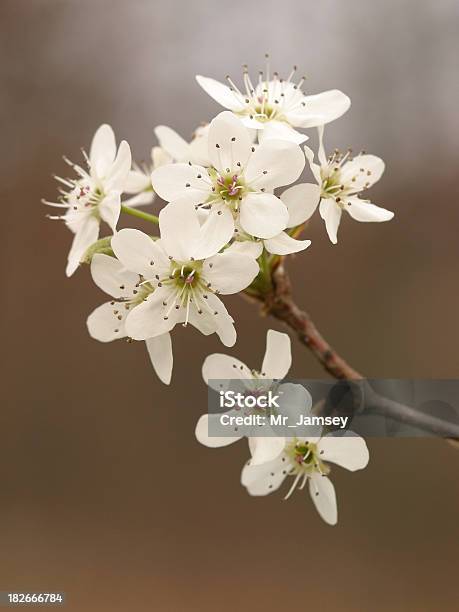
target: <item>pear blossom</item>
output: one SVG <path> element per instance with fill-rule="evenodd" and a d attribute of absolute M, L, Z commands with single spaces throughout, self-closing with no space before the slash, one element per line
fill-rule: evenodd
<path fill-rule="evenodd" d="M 369 460 L 369 453 L 364 439 L 349 431 L 340 436 L 326 435 L 322 437 L 308 438 L 295 437 L 286 440 L 284 448 L 275 459 L 262 464 L 254 464 L 252 460 L 248 461 L 242 470 L 241 479 L 242 485 L 246 487 L 248 493 L 254 496 L 262 496 L 276 491 L 288 477 L 292 477 L 293 481 L 284 499 L 288 499 L 297 486 L 301 491 L 308 482 L 309 493 L 318 512 L 326 523 L 334 526 L 337 522 L 337 506 L 335 489 L 331 481 L 328 477 L 331 469 L 328 463 L 333 463 L 351 471 L 355 471 L 365 468 Z"/>
<path fill-rule="evenodd" d="M 296 416 L 309 410 L 312 404 L 312 398 L 305 388 L 300 385 L 288 383 L 277 385 L 274 381 L 282 380 L 287 374 L 292 363 L 290 337 L 286 334 L 271 329 L 267 331 L 266 350 L 260 371 L 249 369 L 244 363 L 233 357 L 223 354 L 213 354 L 207 357 L 203 364 L 202 373 L 205 382 L 212 388 L 218 392 L 226 390 L 231 382 L 240 381 L 242 391 L 250 394 L 267 393 L 275 384 L 277 393 L 282 396 L 281 407 L 283 414 L 294 413 Z M 249 447 L 252 455 L 252 465 L 257 465 L 273 459 L 285 448 L 285 437 L 275 436 L 269 425 L 265 425 L 260 431 L 259 427 L 253 436 L 248 436 Z M 213 420 L 217 423 L 221 415 L 217 414 L 203 414 L 198 421 L 195 432 L 196 438 L 201 444 L 213 448 L 226 446 L 242 439 L 242 435 L 228 436 L 210 435 L 209 428 Z"/>
<path fill-rule="evenodd" d="M 352 158 L 349 151 L 342 156 L 337 149 L 330 157 L 326 157 L 323 142 L 323 128 L 319 128 L 319 135 L 318 164 L 314 162 L 314 153 L 306 146 L 305 152 L 313 174 L 320 188 L 320 195 L 316 200 L 316 207 L 320 200 L 319 212 L 324 221 L 329 238 L 333 244 L 337 244 L 337 234 L 343 211 L 347 212 L 354 220 L 362 222 L 382 222 L 391 220 L 394 215 L 392 211 L 379 207 L 367 200 L 360 198 L 360 193 L 374 184 L 381 178 L 385 166 L 383 160 L 377 156 L 361 153 Z"/>
<path fill-rule="evenodd" d="M 157 168 L 172 163 L 190 161 L 205 166 L 209 166 L 208 156 L 207 135 L 209 126 L 201 126 L 196 129 L 190 144 L 169 126 L 160 125 L 153 130 L 160 145 L 151 148 L 151 164 L 135 165 L 128 176 L 125 192 L 133 196 L 122 203 L 131 206 L 137 206 L 151 203 L 154 198 L 154 192 L 151 181 L 151 173 Z"/>
<path fill-rule="evenodd" d="M 300 144 L 307 140 L 307 136 L 299 132 L 294 128 L 308 128 L 326 124 L 342 116 L 350 106 L 350 99 L 339 90 L 331 90 L 315 95 L 306 96 L 301 90 L 306 78 L 302 77 L 297 84 L 292 81 L 296 71 L 295 66 L 287 79 L 280 78 L 276 71 L 271 77 L 268 61 L 264 75 L 261 71 L 257 82 L 253 83 L 249 75 L 248 68 L 244 66 L 243 79 L 244 87 L 240 90 L 227 75 L 228 86 L 211 78 L 198 75 L 196 78 L 199 85 L 218 103 L 238 116 L 248 128 L 257 128 L 259 141 L 269 138 L 288 140 Z"/>
<path fill-rule="evenodd" d="M 248 131 L 232 113 L 226 111 L 219 114 L 210 124 L 208 135 L 208 153 L 212 165 L 208 168 L 190 162 L 186 164 L 181 163 L 164 166 L 152 172 L 152 184 L 159 196 L 173 204 L 178 199 L 208 211 L 209 219 L 223 243 L 228 243 L 239 226 L 249 235 L 264 239 L 274 238 L 287 227 L 289 215 L 286 205 L 272 193 L 275 188 L 293 183 L 303 171 L 305 160 L 298 145 L 284 140 L 267 140 L 255 148 Z"/>
<path fill-rule="evenodd" d="M 160 146 L 153 146 L 150 155 L 151 161 L 149 164 L 145 163 L 141 164 L 134 164 L 128 175 L 125 187 L 125 193 L 130 194 L 131 197 L 123 201 L 123 204 L 132 207 L 146 205 L 153 202 L 155 195 L 151 183 L 151 172 L 156 168 L 174 161 L 167 152 Z"/>
<path fill-rule="evenodd" d="M 131 167 L 131 155 L 130 148 L 127 142 L 123 140 L 117 150 L 114 132 L 109 125 L 103 124 L 97 130 L 92 141 L 89 155 L 86 159 L 88 167 L 88 171 L 66 159 L 77 174 L 79 178 L 67 179 L 56 177 L 69 191 L 62 190 L 62 201 L 57 203 L 43 201 L 48 205 L 67 209 L 65 215 L 50 218 L 62 219 L 75 235 L 68 257 L 66 272 L 67 276 L 71 276 L 77 269 L 82 258 L 88 247 L 98 239 L 100 222 L 104 221 L 110 226 L 111 230 L 115 232 L 121 208 L 121 194 L 125 187 L 127 177 Z"/>
<path fill-rule="evenodd" d="M 206 167 L 211 165 L 208 154 L 208 140 L 209 124 L 198 127 L 194 132 L 191 142 L 188 142 L 170 127 L 162 125 L 156 127 L 154 131 L 161 148 L 169 157 L 171 161 L 178 162 L 185 162 L 192 161 L 192 162 Z"/>
<path fill-rule="evenodd" d="M 88 331 L 93 338 L 102 342 L 108 342 L 126 337 L 126 321 L 134 310 L 155 289 L 148 283 L 143 283 L 140 275 L 126 269 L 121 262 L 113 257 L 102 254 L 94 254 L 91 263 L 91 275 L 96 285 L 113 298 L 112 299 L 98 307 L 90 314 L 87 320 Z M 146 345 L 153 366 L 160 380 L 166 384 L 170 382 L 173 364 L 172 346 L 169 332 L 155 337 L 146 339 Z"/>
<path fill-rule="evenodd" d="M 210 218 L 201 226 L 194 208 L 189 206 L 187 202 L 178 201 L 161 209 L 159 217 L 160 239 L 155 241 L 145 234 L 136 229 L 123 229 L 112 238 L 111 245 L 116 256 L 127 270 L 141 276 L 140 287 L 149 289 L 143 301 L 134 308 L 126 319 L 125 328 L 127 335 L 136 340 L 147 340 L 169 332 L 178 323 L 191 324 L 204 334 L 217 333 L 223 343 L 231 347 L 237 340 L 232 318 L 217 295 L 237 293 L 247 287 L 255 277 L 259 270 L 256 260 L 244 254 L 218 253 L 225 244 L 214 230 L 215 218 Z"/>
<path fill-rule="evenodd" d="M 260 256 L 264 247 L 270 254 L 281 255 L 285 255 L 294 253 L 307 249 L 311 244 L 311 240 L 299 240 L 294 238 L 286 231 L 281 232 L 272 238 L 263 240 L 252 237 L 247 234 L 239 227 L 234 241 L 229 248 L 234 251 L 246 253 L 256 257 Z M 320 195 L 320 190 L 319 186 L 311 184 L 298 184 L 289 188 L 279 196 L 280 200 L 284 203 L 288 211 L 288 215 L 287 230 L 295 228 L 303 224 L 312 214 L 317 206 L 317 202 Z"/>

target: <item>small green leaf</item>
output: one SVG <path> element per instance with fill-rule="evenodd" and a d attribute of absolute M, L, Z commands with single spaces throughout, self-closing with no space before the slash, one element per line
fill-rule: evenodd
<path fill-rule="evenodd" d="M 81 263 L 90 264 L 94 255 L 97 253 L 104 254 L 113 257 L 115 256 L 113 251 L 111 247 L 111 240 L 112 236 L 108 236 L 98 240 L 89 247 L 82 258 Z"/>

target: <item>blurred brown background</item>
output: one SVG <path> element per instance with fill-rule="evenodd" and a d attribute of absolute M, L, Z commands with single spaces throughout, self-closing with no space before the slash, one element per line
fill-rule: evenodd
<path fill-rule="evenodd" d="M 344 218 L 338 247 L 331 246 L 317 217 L 308 232 L 314 247 L 290 263 L 299 302 L 307 307 L 324 333 L 355 367 L 373 377 L 459 377 L 458 196 L 457 186 L 459 6 L 455 0 L 324 0 L 244 1 L 0 0 L 0 108 L 2 127 L 1 158 L 3 345 L 0 469 L 0 590 L 64 589 L 69 611 L 209 611 L 298 609 L 428 611 L 457 609 L 458 452 L 442 441 L 372 440 L 370 468 L 356 475 L 334 469 L 341 522 L 333 529 L 321 522 L 307 496 L 298 493 L 285 503 L 280 495 L 251 499 L 239 485 L 239 472 L 248 452 L 244 444 L 215 451 L 200 447 L 193 437 L 196 418 L 206 410 L 206 390 L 199 373 L 205 355 L 223 349 L 216 338 L 206 338 L 189 329 L 174 332 L 175 383 L 168 389 L 156 380 L 142 344 L 98 344 L 86 334 L 85 316 L 104 299 L 84 268 L 68 281 L 63 274 L 71 236 L 63 225 L 46 219 L 40 197 L 54 199 L 56 186 L 50 174 L 67 172 L 62 153 L 77 161 L 99 123 L 110 122 L 119 138 L 127 138 L 137 159 L 147 158 L 155 124 L 169 124 L 185 135 L 220 108 L 196 86 L 194 74 L 238 77 L 244 61 L 257 71 L 269 50 L 274 67 L 285 73 L 294 62 L 309 75 L 309 93 L 337 87 L 352 96 L 352 110 L 327 130 L 327 146 L 364 148 L 386 159 L 386 176 L 371 192 L 374 201 L 397 212 L 393 223 L 360 225 Z M 239 340 L 231 352 L 256 368 L 261 363 L 267 326 L 280 328 L 238 297 L 227 300 L 238 325 Z M 320 368 L 303 348 L 294 343 L 293 377 L 322 377 Z"/>

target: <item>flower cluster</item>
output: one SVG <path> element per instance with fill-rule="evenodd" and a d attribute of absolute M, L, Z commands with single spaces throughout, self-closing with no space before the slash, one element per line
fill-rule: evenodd
<path fill-rule="evenodd" d="M 394 214 L 360 197 L 363 191 L 380 179 L 385 163 L 375 155 L 324 154 L 323 127 L 341 116 L 350 108 L 350 99 L 337 89 L 310 96 L 303 92 L 305 78 L 295 81 L 295 68 L 286 79 L 270 71 L 268 58 L 266 68 L 254 83 L 245 67 L 241 89 L 227 76 L 228 85 L 203 76 L 196 76 L 199 86 L 225 109 L 196 131 L 189 143 L 168 126 L 158 126 L 154 131 L 159 144 L 152 148 L 150 162 L 141 166 L 132 162 L 129 144 L 123 140 L 117 149 L 113 128 L 103 124 L 96 132 L 82 166 L 67 161 L 75 173 L 73 178 L 56 177 L 61 187 L 58 201 L 44 203 L 64 210 L 63 216 L 50 217 L 62 220 L 74 235 L 65 273 L 70 277 L 82 262 L 89 263 L 93 280 L 110 298 L 91 313 L 86 323 L 91 336 L 104 343 L 123 338 L 145 342 L 150 359 L 159 378 L 167 385 L 171 379 L 173 364 L 171 334 L 177 324 L 193 326 L 205 335 L 215 333 L 226 347 L 234 346 L 237 336 L 235 322 L 220 297 L 241 292 L 261 297 L 269 290 L 272 272 L 281 257 L 308 249 L 311 241 L 299 237 L 317 207 L 331 242 L 335 244 L 343 210 L 357 221 L 388 221 Z M 253 496 L 275 491 L 288 476 L 294 476 L 291 491 L 306 484 L 321 516 L 332 525 L 337 519 L 334 488 L 328 477 L 330 461 L 352 470 L 364 468 L 369 456 L 363 439 L 349 435 L 339 439 L 319 435 L 315 438 L 249 437 L 252 458 L 242 471 L 242 483 Z M 211 355 L 204 363 L 204 379 L 234 378 L 234 372 L 244 380 L 283 379 L 291 364 L 290 341 L 287 335 L 269 330 L 267 353 L 260 373 L 248 369 L 243 363 L 222 355 Z M 159 231 L 151 235 L 134 228 L 116 229 L 121 213 L 152 222 Z M 239 437 L 216 439 L 208 434 L 208 416 L 202 416 L 195 431 L 199 441 L 208 446 L 226 445 Z M 319 131 L 317 163 L 313 151 L 303 144 L 309 137 L 301 130 L 314 127 Z M 156 194 L 164 201 L 157 217 L 139 208 L 152 203 Z M 315 182 L 298 182 L 307 166 Z M 109 227 L 110 235 L 100 240 L 99 231 L 102 221 Z M 295 401 L 307 405 L 307 398 L 290 389 Z"/>

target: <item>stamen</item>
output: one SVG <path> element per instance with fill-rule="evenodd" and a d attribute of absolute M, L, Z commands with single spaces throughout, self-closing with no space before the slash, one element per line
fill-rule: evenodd
<path fill-rule="evenodd" d="M 298 482 L 302 476 L 302 474 L 301 472 L 297 474 L 294 480 L 292 485 L 284 499 L 285 500 L 289 499 L 289 498 L 295 489 L 297 485 Z"/>

